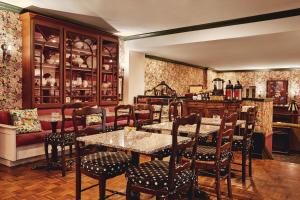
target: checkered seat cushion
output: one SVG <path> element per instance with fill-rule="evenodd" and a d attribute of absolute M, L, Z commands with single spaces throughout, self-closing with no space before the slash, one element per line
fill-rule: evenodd
<path fill-rule="evenodd" d="M 169 163 L 165 161 L 162 161 L 157 160 L 149 162 L 143 163 L 138 166 L 134 166 L 130 167 L 126 173 L 126 178 L 127 176 L 128 181 L 135 185 L 140 185 L 147 188 L 159 190 L 164 188 L 167 189 L 168 179 L 169 167 Z M 195 176 L 193 174 L 191 170 L 186 170 L 178 174 L 176 174 L 175 180 L 176 188 L 180 187 L 194 180 Z"/>
<path fill-rule="evenodd" d="M 99 152 L 91 154 L 84 156 L 83 157 L 81 163 L 81 167 L 88 172 L 93 174 L 97 176 L 104 176 L 107 178 L 114 177 L 123 174 L 127 169 L 129 167 L 131 158 L 126 153 L 122 152 Z"/>
<path fill-rule="evenodd" d="M 239 151 L 243 149 L 243 136 L 234 135 L 233 138 L 232 149 L 235 151 Z M 251 144 L 251 140 L 249 139 L 247 139 L 247 146 L 250 146 Z"/>
<path fill-rule="evenodd" d="M 155 155 L 154 153 L 154 157 L 161 158 L 162 158 L 166 157 L 171 156 L 172 151 L 171 150 L 170 148 L 166 149 L 165 149 L 156 153 Z M 198 144 L 205 144 L 208 138 L 209 137 L 199 137 L 198 140 Z"/>
<path fill-rule="evenodd" d="M 60 145 L 65 145 L 74 144 L 74 132 L 70 132 L 72 133 L 63 133 L 65 134 L 57 133 L 52 134 L 54 133 L 52 133 L 46 136 L 45 138 L 45 142 L 49 144 Z"/>
<path fill-rule="evenodd" d="M 201 161 L 213 161 L 215 160 L 216 148 L 217 147 L 212 146 L 208 146 L 200 145 L 196 147 L 198 148 L 197 149 L 195 157 L 196 157 L 196 160 Z M 185 158 L 187 158 L 191 159 L 192 152 L 192 148 L 188 148 L 182 153 Z M 231 159 L 232 155 L 232 153 L 230 152 L 223 152 L 221 155 L 221 160 L 230 159 Z"/>
<path fill-rule="evenodd" d="M 152 155 L 155 157 L 158 158 L 164 158 L 170 156 L 171 156 L 172 151 L 170 150 L 172 149 L 169 148 L 162 150 Z"/>

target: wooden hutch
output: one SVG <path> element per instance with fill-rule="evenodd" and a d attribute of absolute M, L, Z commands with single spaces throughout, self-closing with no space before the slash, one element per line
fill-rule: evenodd
<path fill-rule="evenodd" d="M 236 111 L 237 109 L 241 107 L 241 101 L 229 101 L 223 100 L 225 101 L 211 100 L 197 100 L 187 99 L 183 101 L 183 108 L 184 115 L 189 115 L 193 113 L 206 113 L 207 110 L 210 110 L 210 112 L 219 111 L 217 110 L 223 109 Z"/>
<path fill-rule="evenodd" d="M 95 104 L 100 105 L 118 105 L 118 75 L 119 71 L 118 64 L 118 57 L 119 50 L 118 37 L 96 30 L 87 28 L 63 21 L 28 12 L 21 15 L 21 19 L 23 23 L 23 108 L 54 108 L 66 103 L 83 102 L 89 105 Z"/>

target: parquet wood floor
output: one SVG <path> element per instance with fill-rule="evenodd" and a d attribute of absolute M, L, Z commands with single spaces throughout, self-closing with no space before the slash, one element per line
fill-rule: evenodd
<path fill-rule="evenodd" d="M 0 200 L 67 200 L 75 199 L 75 175 L 74 170 L 67 173 L 66 177 L 61 177 L 61 173 L 58 171 L 53 171 L 49 172 L 42 170 L 31 170 L 32 163 L 27 165 L 11 168 L 0 166 Z M 259 200 L 263 199 L 268 200 L 300 200 L 300 165 L 272 160 L 254 160 L 254 170 L 252 179 L 247 178 L 246 184 L 242 185 L 240 173 L 236 171 L 233 180 L 233 189 L 234 199 L 245 200 Z M 119 177 L 109 180 L 107 185 L 108 188 L 120 191 L 125 191 L 126 183 L 124 176 L 119 176 Z M 204 178 L 200 177 L 200 183 L 204 190 L 210 194 L 211 199 L 215 199 L 212 188 L 206 187 L 208 186 L 212 187 L 214 182 L 212 178 Z M 96 186 L 95 188 L 83 192 L 83 200 L 93 200 L 98 198 L 98 191 Z M 83 180 L 85 186 L 96 183 L 95 180 L 85 177 Z M 118 200 L 125 200 L 124 196 L 115 195 L 107 199 Z M 142 199 L 155 199 L 150 196 L 142 195 Z M 222 191 L 226 191 L 225 182 L 221 182 L 223 186 Z M 223 199 L 227 199 L 225 195 L 225 194 Z M 142 160 L 146 159 L 144 156 Z"/>

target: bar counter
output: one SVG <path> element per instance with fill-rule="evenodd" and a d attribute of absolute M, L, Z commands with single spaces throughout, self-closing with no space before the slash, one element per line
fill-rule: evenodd
<path fill-rule="evenodd" d="M 273 99 L 269 98 L 256 98 L 252 99 L 248 98 L 241 101 L 231 101 L 223 100 L 225 101 L 207 100 L 197 100 L 187 99 L 183 100 L 183 108 L 184 116 L 194 112 L 202 112 L 206 109 L 216 109 L 224 108 L 230 110 L 235 110 L 241 106 L 256 106 L 258 109 L 257 120 L 255 130 L 255 132 L 259 132 L 263 134 L 265 138 L 265 148 L 271 156 L 272 150 L 272 133 L 273 111 Z"/>

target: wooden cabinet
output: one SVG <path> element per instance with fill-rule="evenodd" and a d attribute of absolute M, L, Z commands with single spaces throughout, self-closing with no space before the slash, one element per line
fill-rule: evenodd
<path fill-rule="evenodd" d="M 239 101 L 222 101 L 204 100 L 185 100 L 183 101 L 184 115 L 189 115 L 193 113 L 199 113 L 203 114 L 210 113 L 214 114 L 219 115 L 219 110 L 223 110 L 225 109 L 229 111 L 235 111 L 241 107 L 241 102 Z"/>
<path fill-rule="evenodd" d="M 110 34 L 86 28 L 62 21 L 31 13 L 23 13 L 21 17 L 23 24 L 23 108 L 49 108 L 60 107 L 63 103 L 83 102 L 89 105 L 93 104 L 104 105 L 118 105 L 118 50 L 119 46 L 118 42 L 118 38 Z"/>
<path fill-rule="evenodd" d="M 100 92 L 100 104 L 103 105 L 117 104 L 119 98 L 118 91 L 118 57 L 118 49 L 119 49 L 117 40 L 105 37 L 101 37 L 101 51 L 100 66 L 101 64 L 100 71 L 100 85 L 101 83 Z"/>

